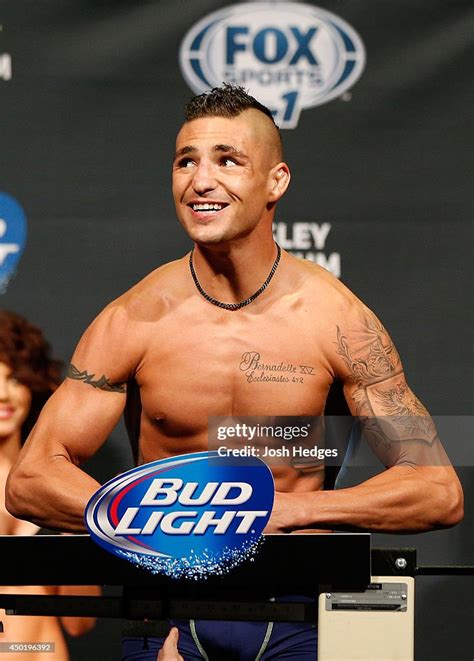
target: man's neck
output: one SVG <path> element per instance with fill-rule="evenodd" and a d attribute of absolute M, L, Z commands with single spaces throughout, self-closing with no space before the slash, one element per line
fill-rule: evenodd
<path fill-rule="evenodd" d="M 260 242 L 256 248 L 255 242 L 244 242 L 215 246 L 195 246 L 193 254 L 193 261 L 195 272 L 201 286 L 209 296 L 226 303 L 237 303 L 246 299 L 259 289 L 268 277 L 277 256 L 277 248 L 272 236 L 271 240 Z"/>

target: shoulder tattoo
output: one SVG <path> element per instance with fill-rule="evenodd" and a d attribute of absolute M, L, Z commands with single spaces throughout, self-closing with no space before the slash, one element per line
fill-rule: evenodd
<path fill-rule="evenodd" d="M 436 429 L 432 420 L 424 406 L 412 392 L 406 383 L 398 353 L 384 327 L 376 318 L 369 317 L 356 329 L 345 335 L 337 325 L 337 352 L 342 358 L 349 372 L 349 379 L 355 387 L 352 392 L 356 415 L 360 420 L 365 438 L 373 448 L 382 447 L 386 452 L 393 449 L 393 442 L 414 441 L 422 441 L 430 446 L 436 437 Z M 374 410 L 379 411 L 378 417 L 374 415 Z M 392 465 L 394 461 L 389 461 L 386 465 Z"/>
<path fill-rule="evenodd" d="M 402 372 L 400 358 L 387 332 L 378 319 L 370 316 L 363 319 L 358 328 L 350 331 L 350 338 L 337 325 L 337 352 L 342 358 L 349 372 L 349 379 L 356 387 L 353 394 L 353 399 L 356 406 L 356 415 L 370 414 L 370 405 L 367 391 L 373 385 L 380 384 Z"/>
<path fill-rule="evenodd" d="M 82 381 L 86 384 L 98 389 L 109 392 L 126 393 L 126 382 L 111 382 L 104 374 L 99 378 L 95 380 L 95 374 L 88 374 L 87 371 L 81 371 L 71 363 L 68 367 L 67 373 L 67 377 L 74 380 Z"/>
<path fill-rule="evenodd" d="M 366 382 L 382 379 L 392 375 L 401 369 L 399 356 L 385 329 L 379 321 L 374 319 L 366 319 L 364 324 L 358 330 L 353 332 L 351 346 L 347 337 L 337 325 L 337 353 L 341 356 L 349 370 L 351 377 L 355 383 Z"/>

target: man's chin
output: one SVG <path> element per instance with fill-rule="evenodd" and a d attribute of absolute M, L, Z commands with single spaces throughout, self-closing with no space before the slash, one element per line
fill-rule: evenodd
<path fill-rule="evenodd" d="M 231 240 L 233 237 L 229 236 L 225 233 L 221 232 L 197 231 L 188 232 L 190 237 L 195 243 L 204 247 L 210 247 L 224 244 Z"/>

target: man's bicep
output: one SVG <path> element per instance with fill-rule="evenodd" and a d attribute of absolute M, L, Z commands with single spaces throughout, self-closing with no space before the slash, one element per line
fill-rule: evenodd
<path fill-rule="evenodd" d="M 336 328 L 336 351 L 339 361 L 339 367 L 347 402 L 351 411 L 359 420 L 362 436 L 385 466 L 407 463 L 414 465 L 437 465 L 449 463 L 439 441 L 434 423 L 425 407 L 408 386 L 399 355 L 386 329 L 372 312 L 361 306 L 348 322 Z"/>
<path fill-rule="evenodd" d="M 126 404 L 127 382 L 133 372 L 137 359 L 136 343 L 125 307 L 115 302 L 104 309 L 84 333 L 75 350 L 64 381 L 45 406 L 26 445 L 26 451 L 30 457 L 43 451 L 48 457 L 62 455 L 77 464 L 92 456 L 107 438 L 120 418 Z"/>
<path fill-rule="evenodd" d="M 140 342 L 137 329 L 129 319 L 125 309 L 117 303 L 113 303 L 102 311 L 85 332 L 81 338 L 75 350 L 67 371 L 67 379 L 80 382 L 87 388 L 105 392 L 126 393 L 126 382 L 134 372 L 140 356 L 139 351 Z"/>
<path fill-rule="evenodd" d="M 333 345 L 335 357 L 336 371 L 342 381 L 347 402 L 352 412 L 357 416 L 374 415 L 371 403 L 371 398 L 367 388 L 402 374 L 403 370 L 399 355 L 388 333 L 382 324 L 372 312 L 360 304 L 342 321 L 336 325 Z"/>
<path fill-rule="evenodd" d="M 126 398 L 124 393 L 108 392 L 66 379 L 47 402 L 25 446 L 25 450 L 32 458 L 37 454 L 39 458 L 50 458 L 54 456 L 62 456 L 78 465 L 93 455 L 105 441 L 117 423 L 124 409 Z"/>
<path fill-rule="evenodd" d="M 408 386 L 403 372 L 366 387 L 363 395 L 366 401 L 366 410 L 362 416 L 357 416 L 362 440 L 367 442 L 381 462 L 387 467 L 403 464 L 415 466 L 446 466 L 450 463 L 438 436 L 435 424 L 425 407 Z M 348 399 L 354 399 L 356 391 L 353 385 L 349 385 L 346 390 Z M 357 397 L 363 396 L 358 391 Z"/>

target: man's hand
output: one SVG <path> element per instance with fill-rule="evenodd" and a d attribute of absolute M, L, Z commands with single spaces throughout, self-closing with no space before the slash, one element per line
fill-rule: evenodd
<path fill-rule="evenodd" d="M 264 531 L 265 534 L 272 533 L 289 533 L 301 526 L 300 520 L 301 518 L 301 494 L 275 492 L 274 502 L 271 516 Z"/>
<path fill-rule="evenodd" d="M 163 645 L 157 656 L 157 661 L 184 661 L 183 657 L 179 654 L 177 644 L 178 646 L 179 633 L 177 628 L 173 627 L 165 640 Z"/>
<path fill-rule="evenodd" d="M 308 498 L 313 498 L 317 492 L 307 492 L 293 493 L 275 492 L 274 504 L 270 519 L 264 531 L 264 534 L 275 533 L 310 534 L 333 532 L 329 529 L 315 528 L 308 528 L 309 521 L 304 522 L 304 506 Z"/>

